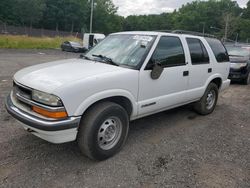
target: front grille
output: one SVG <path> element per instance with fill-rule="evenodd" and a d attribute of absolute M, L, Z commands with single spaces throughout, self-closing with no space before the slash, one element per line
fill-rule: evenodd
<path fill-rule="evenodd" d="M 240 69 L 234 70 L 236 69 L 230 69 L 230 73 L 233 74 L 240 74 L 241 72 L 241 70 Z"/>
<path fill-rule="evenodd" d="M 30 113 L 31 111 L 31 105 L 25 101 L 31 99 L 32 92 L 31 89 L 30 89 L 26 87 L 21 85 L 14 82 L 13 83 L 13 89 L 11 93 L 11 97 L 12 101 L 16 107 L 26 112 Z M 26 100 L 22 100 L 23 99 L 24 99 Z"/>
<path fill-rule="evenodd" d="M 13 96 L 18 104 L 23 108 L 27 109 L 31 109 L 31 106 L 27 101 L 31 100 L 32 96 L 32 90 L 24 86 L 17 84 L 14 82 L 13 85 Z"/>
<path fill-rule="evenodd" d="M 25 87 L 18 85 L 15 83 L 13 85 L 13 92 L 14 96 L 20 95 L 20 96 L 25 98 L 27 99 L 31 99 L 32 92 L 31 89 L 29 89 Z"/>
<path fill-rule="evenodd" d="M 31 105 L 26 103 L 25 102 L 20 100 L 17 98 L 15 99 L 18 101 L 19 105 L 20 105 L 25 108 L 29 110 L 31 110 Z"/>

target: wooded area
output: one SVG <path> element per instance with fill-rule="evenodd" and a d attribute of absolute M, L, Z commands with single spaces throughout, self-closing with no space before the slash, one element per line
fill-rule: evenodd
<path fill-rule="evenodd" d="M 129 16 L 125 18 L 117 14 L 117 7 L 113 4 L 112 0 L 95 0 L 94 13 L 93 31 L 107 34 L 113 32 L 128 30 L 171 30 L 180 29 L 200 32 L 204 32 L 217 35 L 219 37 L 225 37 L 234 40 L 238 39 L 245 42 L 250 39 L 250 0 L 248 3 L 246 8 L 240 8 L 236 1 L 228 0 L 223 0 L 195 1 L 182 6 L 180 9 L 170 13 L 164 13 L 157 15 L 151 15 Z M 90 10 L 90 0 L 9 0 L 0 2 L 0 21 L 5 24 L 57 30 L 81 32 L 88 32 L 89 28 Z"/>

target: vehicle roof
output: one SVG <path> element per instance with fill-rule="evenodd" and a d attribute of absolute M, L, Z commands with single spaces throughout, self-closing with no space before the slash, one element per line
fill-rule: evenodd
<path fill-rule="evenodd" d="M 93 35 L 102 36 L 106 36 L 104 34 L 100 33 L 84 33 L 84 35 Z"/>
<path fill-rule="evenodd" d="M 158 35 L 156 36 L 161 35 L 166 35 L 166 34 L 170 36 L 182 36 L 186 37 L 201 38 L 205 38 L 202 36 L 200 36 L 188 34 L 175 33 L 167 32 L 149 31 L 126 31 L 124 32 L 120 32 L 111 34 L 111 35 L 120 34 L 131 34 L 146 35 L 156 35 L 154 36 Z"/>

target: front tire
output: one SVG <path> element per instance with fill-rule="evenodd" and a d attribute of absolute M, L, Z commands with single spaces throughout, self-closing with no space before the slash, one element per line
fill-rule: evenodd
<path fill-rule="evenodd" d="M 119 105 L 115 103 L 111 102 L 103 102 L 93 105 L 84 115 L 79 128 L 77 139 L 78 145 L 82 153 L 88 157 L 95 160 L 104 160 L 116 154 L 123 146 L 127 138 L 129 127 L 129 118 L 127 113 L 125 109 Z"/>
<path fill-rule="evenodd" d="M 202 115 L 206 115 L 211 114 L 214 110 L 217 103 L 218 97 L 218 86 L 214 83 L 210 83 L 207 88 L 203 96 L 199 101 L 194 104 L 194 110 L 198 113 Z"/>
<path fill-rule="evenodd" d="M 245 85 L 249 85 L 250 83 L 250 71 L 247 76 L 243 81 L 243 82 Z"/>

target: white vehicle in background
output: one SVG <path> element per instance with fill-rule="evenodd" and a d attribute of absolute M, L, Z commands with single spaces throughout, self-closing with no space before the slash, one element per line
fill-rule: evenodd
<path fill-rule="evenodd" d="M 195 111 L 202 115 L 207 115 L 214 111 L 217 101 L 219 92 L 230 86 L 228 78 L 230 66 L 228 54 L 221 42 L 217 39 L 177 33 L 151 32 L 121 32 L 110 35 L 80 58 L 63 60 L 32 66 L 18 71 L 14 76 L 14 87 L 6 101 L 6 107 L 9 113 L 22 122 L 25 129 L 34 135 L 53 143 L 62 143 L 77 140 L 80 150 L 87 156 L 93 159 L 102 160 L 109 158 L 118 152 L 125 143 L 128 133 L 130 121 L 193 102 Z"/>
<path fill-rule="evenodd" d="M 104 34 L 96 33 L 85 33 L 83 39 L 83 48 L 88 50 L 89 49 L 96 45 L 97 44 L 105 38 L 105 35 Z"/>
<path fill-rule="evenodd" d="M 84 33 L 83 41 L 82 43 L 71 41 L 66 41 L 61 44 L 61 47 L 62 51 L 73 52 L 80 53 L 84 53 L 97 44 L 105 38 L 105 36 L 104 34 L 94 33 L 86 33 L 85 35 Z"/>

